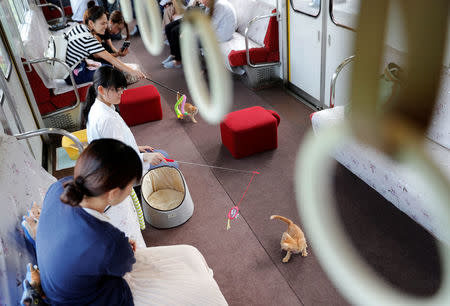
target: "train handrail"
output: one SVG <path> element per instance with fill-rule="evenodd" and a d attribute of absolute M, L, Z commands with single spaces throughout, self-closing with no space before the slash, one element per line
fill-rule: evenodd
<path fill-rule="evenodd" d="M 18 134 L 13 135 L 16 139 L 21 140 L 29 138 L 36 136 L 51 134 L 57 134 L 65 136 L 72 140 L 74 142 L 78 149 L 80 154 L 83 152 L 84 148 L 80 140 L 75 136 L 69 132 L 63 129 L 55 128 L 41 128 L 43 129 L 34 130 Z"/>
<path fill-rule="evenodd" d="M 335 91 L 337 78 L 341 71 L 346 65 L 350 63 L 355 59 L 355 54 L 344 59 L 338 66 L 332 76 L 331 82 L 330 85 L 330 108 L 334 108 L 335 104 L 334 105 L 335 95 Z"/>
<path fill-rule="evenodd" d="M 280 64 L 280 61 L 268 63 L 256 64 L 252 64 L 250 60 L 250 53 L 249 44 L 248 40 L 249 30 L 253 23 L 261 19 L 275 17 L 277 17 L 277 21 L 279 14 L 277 9 L 277 12 L 266 15 L 258 16 L 254 17 L 253 19 L 249 21 L 245 30 L 245 37 L 246 57 L 246 61 L 248 66 L 255 68 L 271 66 L 278 65 Z"/>
<path fill-rule="evenodd" d="M 62 108 L 53 112 L 46 114 L 42 116 L 43 119 L 51 117 L 77 108 L 80 104 L 80 102 L 81 102 L 79 93 L 78 88 L 76 85 L 74 77 L 72 71 L 68 65 L 63 61 L 57 58 L 56 58 L 42 57 L 44 58 L 34 59 L 28 60 L 24 62 L 23 63 L 28 65 L 38 63 L 51 61 L 60 63 L 61 64 L 70 72 L 69 74 L 75 94 L 76 98 L 76 103 L 73 105 L 68 107 Z"/>

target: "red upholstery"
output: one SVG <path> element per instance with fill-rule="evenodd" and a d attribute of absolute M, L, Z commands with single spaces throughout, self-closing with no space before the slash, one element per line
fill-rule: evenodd
<path fill-rule="evenodd" d="M 56 8 L 50 7 L 42 7 L 42 10 L 45 17 L 47 21 L 58 18 L 62 17 L 60 13 Z M 64 10 L 65 16 L 69 16 L 73 15 L 73 13 L 70 5 L 63 8 L 65 9 Z M 45 0 L 41 0 L 40 3 L 43 4 L 47 3 Z"/>
<path fill-rule="evenodd" d="M 267 30 L 264 41 L 264 47 L 260 48 L 250 48 L 250 59 L 253 64 L 257 63 L 268 62 L 276 62 L 280 60 L 279 51 L 279 45 L 278 26 L 278 22 L 275 16 L 270 18 Z M 229 62 L 232 67 L 247 65 L 246 57 L 246 53 L 245 49 L 243 50 L 232 50 L 228 55 Z M 276 12 L 275 8 L 272 13 Z"/>
<path fill-rule="evenodd" d="M 228 149 L 235 158 L 240 158 L 264 151 L 277 148 L 278 144 L 277 139 L 277 130 L 280 120 L 279 115 L 273 111 L 265 109 L 259 106 L 255 106 L 237 111 L 228 114 L 220 125 L 222 142 Z"/>
<path fill-rule="evenodd" d="M 147 85 L 139 87 L 125 90 L 121 97 L 120 110 L 120 114 L 128 126 L 132 126 L 155 120 L 161 120 L 163 116 L 159 93 L 153 85 Z"/>
<path fill-rule="evenodd" d="M 36 71 L 35 71 L 33 67 L 31 72 L 27 72 L 27 77 L 31 87 L 33 94 L 38 106 L 41 115 L 44 115 L 64 107 L 70 106 L 76 103 L 76 96 L 74 91 L 72 91 L 57 95 L 54 95 L 52 90 L 46 88 Z M 81 101 L 84 101 L 87 93 L 89 86 L 79 87 L 78 89 Z M 28 66 L 25 66 L 25 70 L 28 71 Z"/>

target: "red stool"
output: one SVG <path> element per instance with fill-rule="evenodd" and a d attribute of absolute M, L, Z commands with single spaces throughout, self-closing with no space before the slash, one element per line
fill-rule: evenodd
<path fill-rule="evenodd" d="M 161 120 L 163 116 L 159 93 L 153 85 L 147 85 L 139 87 L 125 90 L 121 97 L 121 102 L 119 107 L 121 116 L 127 124 L 128 126 L 132 126 L 155 120 Z"/>
<path fill-rule="evenodd" d="M 240 158 L 264 151 L 277 148 L 277 130 L 280 120 L 279 115 L 273 111 L 265 109 L 259 106 L 255 106 L 237 111 L 228 114 L 220 125 L 222 142 L 228 149 L 235 158 Z"/>

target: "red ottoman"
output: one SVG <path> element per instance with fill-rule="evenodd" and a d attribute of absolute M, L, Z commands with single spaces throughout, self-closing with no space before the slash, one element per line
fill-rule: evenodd
<path fill-rule="evenodd" d="M 264 151 L 277 148 L 277 128 L 280 121 L 280 117 L 276 112 L 256 106 L 236 111 L 228 114 L 220 125 L 222 142 L 228 149 L 235 158 L 240 158 Z"/>
<path fill-rule="evenodd" d="M 121 116 L 129 127 L 151 121 L 160 120 L 163 118 L 159 93 L 153 85 L 146 85 L 139 87 L 125 90 L 121 97 L 121 102 L 119 107 Z"/>

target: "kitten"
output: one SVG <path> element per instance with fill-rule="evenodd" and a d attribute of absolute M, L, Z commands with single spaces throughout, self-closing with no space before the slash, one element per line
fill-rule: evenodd
<path fill-rule="evenodd" d="M 30 262 L 27 266 L 27 273 L 26 278 L 23 282 L 23 287 L 24 291 L 21 300 L 21 305 L 48 305 L 42 299 L 45 298 L 44 294 L 42 290 L 40 278 L 40 272 L 37 266 L 33 266 Z"/>
<path fill-rule="evenodd" d="M 283 263 L 287 263 L 290 259 L 292 253 L 295 254 L 301 253 L 303 257 L 308 256 L 307 249 L 307 244 L 306 239 L 303 232 L 300 227 L 293 223 L 290 219 L 277 215 L 272 215 L 269 219 L 278 219 L 288 224 L 287 230 L 283 233 L 282 238 L 280 243 L 281 245 L 281 249 L 287 251 L 286 256 L 282 260 Z"/>
<path fill-rule="evenodd" d="M 184 109 L 187 114 L 184 118 L 189 117 L 192 122 L 197 123 L 196 119 L 194 117 L 198 112 L 198 108 L 195 106 L 189 103 L 185 103 Z"/>

